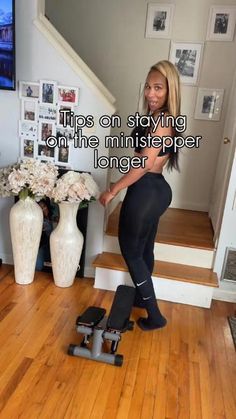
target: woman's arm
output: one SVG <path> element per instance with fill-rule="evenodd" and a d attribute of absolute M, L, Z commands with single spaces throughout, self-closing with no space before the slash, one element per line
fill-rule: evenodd
<path fill-rule="evenodd" d="M 105 206 L 123 189 L 131 185 L 137 181 L 146 173 L 151 170 L 154 164 L 156 158 L 161 151 L 162 147 L 154 148 L 156 147 L 144 147 L 141 152 L 142 157 L 145 156 L 147 160 L 144 160 L 144 167 L 135 168 L 131 168 L 128 173 L 124 174 L 118 181 L 114 183 L 111 189 L 102 193 L 99 199 L 101 204 Z M 161 137 L 166 136 L 170 136 L 172 133 L 172 129 L 168 127 L 158 127 L 153 136 L 157 136 Z"/>

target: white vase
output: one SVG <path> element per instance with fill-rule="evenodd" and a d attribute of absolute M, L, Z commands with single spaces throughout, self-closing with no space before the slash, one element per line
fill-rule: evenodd
<path fill-rule="evenodd" d="M 50 236 L 50 247 L 52 267 L 53 274 L 55 285 L 62 287 L 69 287 L 73 284 L 80 260 L 84 239 L 82 234 L 78 228 L 76 219 L 79 203 L 63 202 L 59 204 L 60 216 L 58 225 L 53 231 Z"/>
<path fill-rule="evenodd" d="M 36 262 L 43 225 L 43 212 L 39 205 L 31 198 L 27 197 L 25 200 L 21 199 L 13 205 L 10 211 L 10 229 L 13 253 L 15 280 L 17 284 L 29 284 L 33 282 L 35 271 Z"/>

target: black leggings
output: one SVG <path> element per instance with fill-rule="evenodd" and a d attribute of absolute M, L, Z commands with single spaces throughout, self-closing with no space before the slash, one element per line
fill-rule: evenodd
<path fill-rule="evenodd" d="M 162 215 L 171 203 L 172 195 L 171 189 L 162 174 L 156 173 L 148 172 L 132 185 L 128 187 L 127 192 L 122 204 L 119 222 L 119 231 L 118 235 L 121 252 L 128 267 L 133 282 L 136 288 L 137 297 L 142 300 L 149 316 L 155 316 L 155 309 L 153 312 L 153 307 L 157 306 L 151 275 L 154 267 L 154 246 L 156 233 L 160 216 Z"/>

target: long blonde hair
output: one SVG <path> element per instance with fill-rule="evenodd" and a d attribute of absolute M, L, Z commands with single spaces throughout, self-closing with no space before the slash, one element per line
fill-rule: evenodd
<path fill-rule="evenodd" d="M 175 66 L 171 62 L 166 60 L 162 60 L 150 68 L 148 75 L 152 72 L 157 71 L 161 73 L 167 80 L 168 92 L 167 106 L 169 114 L 175 117 L 177 117 L 180 113 L 181 99 L 179 74 Z M 149 113 L 149 110 L 147 102 L 144 95 L 143 100 L 145 114 Z"/>
<path fill-rule="evenodd" d="M 170 61 L 164 60 L 152 66 L 149 71 L 148 76 L 152 72 L 157 71 L 161 73 L 165 77 L 167 82 L 168 94 L 166 106 L 169 114 L 176 118 L 180 113 L 181 101 L 180 84 L 180 80 L 178 71 L 174 65 Z M 176 170 L 180 171 L 179 166 L 179 148 L 175 153 L 171 153 L 167 165 L 167 169 L 170 170 L 176 169 Z M 146 115 L 150 112 L 147 101 L 145 98 L 144 91 L 143 92 L 143 109 Z"/>

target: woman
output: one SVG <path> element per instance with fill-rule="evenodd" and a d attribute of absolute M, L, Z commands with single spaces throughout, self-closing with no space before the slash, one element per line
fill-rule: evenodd
<path fill-rule="evenodd" d="M 178 169 L 178 151 L 174 153 L 174 147 L 165 148 L 161 147 L 157 148 L 153 146 L 145 147 L 138 146 L 135 150 L 135 156 L 146 156 L 145 167 L 133 168 L 112 186 L 111 190 L 103 192 L 100 197 L 101 204 L 105 206 L 123 189 L 128 187 L 126 195 L 122 204 L 119 223 L 119 242 L 122 254 L 126 262 L 133 282 L 136 288 L 136 297 L 135 306 L 144 307 L 148 314 L 147 318 L 139 318 L 137 322 L 141 330 L 149 330 L 161 328 L 166 325 L 166 320 L 159 310 L 156 300 L 151 276 L 154 264 L 154 256 L 153 251 L 159 218 L 170 205 L 172 197 L 172 191 L 162 174 L 163 167 L 167 163 L 167 169 Z M 151 67 L 148 73 L 144 89 L 144 104 L 148 114 L 157 119 L 161 112 L 165 116 L 170 115 L 176 118 L 180 113 L 180 96 L 179 75 L 174 65 L 168 61 L 162 61 Z M 164 122 L 163 126 L 158 125 L 155 131 L 151 127 L 147 129 L 139 126 L 132 131 L 133 138 L 140 137 L 149 133 L 159 137 L 175 135 L 175 129 Z"/>

